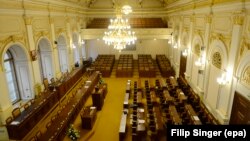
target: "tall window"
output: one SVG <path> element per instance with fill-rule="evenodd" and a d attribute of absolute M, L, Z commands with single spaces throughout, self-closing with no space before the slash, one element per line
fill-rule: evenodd
<path fill-rule="evenodd" d="M 14 60 L 10 51 L 8 50 L 5 55 L 4 58 L 4 66 L 6 71 L 6 75 L 7 81 L 9 92 L 10 98 L 12 103 L 15 103 L 19 101 L 20 99 L 20 93 L 19 91 L 17 82 L 15 69 L 14 64 Z"/>

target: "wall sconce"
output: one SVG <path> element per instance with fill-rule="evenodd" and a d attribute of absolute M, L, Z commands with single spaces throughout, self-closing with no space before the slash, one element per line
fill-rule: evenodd
<path fill-rule="evenodd" d="M 177 49 L 175 48 L 178 48 L 177 43 L 175 43 L 173 47 L 173 48 Z"/>
<path fill-rule="evenodd" d="M 72 48 L 75 49 L 77 47 L 73 44 L 72 43 Z"/>
<path fill-rule="evenodd" d="M 188 51 L 189 50 L 185 49 L 184 50 L 182 53 L 182 55 L 186 57 L 188 55 Z"/>
<path fill-rule="evenodd" d="M 217 78 L 217 83 L 222 86 L 226 85 L 229 81 L 228 82 L 227 77 L 225 73 L 223 73 L 221 77 Z"/>
<path fill-rule="evenodd" d="M 197 66 L 201 66 L 205 65 L 205 46 L 201 46 L 201 56 L 197 59 L 199 60 L 195 61 L 195 65 Z"/>
<path fill-rule="evenodd" d="M 203 60 L 205 59 L 202 59 L 200 56 L 196 62 L 195 60 L 195 65 L 198 66 L 203 66 L 205 64 Z"/>
<path fill-rule="evenodd" d="M 32 61 L 38 60 L 37 59 L 37 51 L 36 50 L 32 50 L 31 52 L 30 50 L 30 53 Z"/>
<path fill-rule="evenodd" d="M 85 41 L 83 40 L 81 40 L 81 44 L 84 45 L 85 43 Z"/>

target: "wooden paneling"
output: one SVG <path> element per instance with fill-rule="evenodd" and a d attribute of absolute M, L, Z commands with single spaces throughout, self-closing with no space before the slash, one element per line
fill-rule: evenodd
<path fill-rule="evenodd" d="M 250 124 L 250 101 L 237 92 L 235 92 L 235 94 L 233 104 L 231 115 L 230 124 Z"/>

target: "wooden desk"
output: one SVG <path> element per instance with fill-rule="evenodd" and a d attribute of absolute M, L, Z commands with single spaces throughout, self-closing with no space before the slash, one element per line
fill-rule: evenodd
<path fill-rule="evenodd" d="M 92 129 L 93 126 L 96 120 L 97 111 L 96 107 L 86 107 L 88 108 L 84 108 L 81 112 L 80 114 L 81 116 L 82 124 L 82 128 L 85 129 Z"/>
<path fill-rule="evenodd" d="M 120 124 L 119 131 L 119 140 L 123 140 L 126 134 L 126 126 L 127 128 L 126 124 L 127 118 L 127 114 L 122 113 Z"/>
<path fill-rule="evenodd" d="M 190 104 L 186 104 L 188 105 L 185 105 L 185 109 L 187 110 L 187 113 L 190 117 L 194 125 L 201 125 L 202 123 L 199 118 L 198 116 L 191 105 Z"/>
<path fill-rule="evenodd" d="M 97 83 L 99 79 L 99 72 L 94 72 L 88 79 L 88 84 L 82 87 L 80 91 L 75 95 L 65 107 L 62 111 L 57 119 L 53 122 L 51 127 L 43 134 L 39 140 L 40 141 L 54 141 L 63 140 L 67 131 L 69 124 L 71 124 L 73 122 L 80 110 L 83 106 L 85 101 L 84 100 L 86 95 L 89 96 L 94 87 Z"/>
<path fill-rule="evenodd" d="M 175 99 L 171 96 L 170 95 L 168 90 L 164 90 L 163 93 L 164 99 L 165 97 L 166 102 L 173 102 L 174 100 Z"/>
<path fill-rule="evenodd" d="M 53 92 L 48 91 L 42 93 L 42 96 L 35 100 L 35 101 L 28 109 L 21 112 L 21 115 L 14 119 L 11 123 L 7 125 L 8 132 L 10 139 L 21 140 L 31 131 L 35 126 L 50 110 L 58 101 L 57 96 L 57 92 L 51 91 Z"/>
<path fill-rule="evenodd" d="M 182 124 L 182 120 L 179 115 L 175 107 L 176 106 L 170 105 L 169 108 L 169 112 L 173 122 L 174 122 L 175 125 L 181 125 Z"/>
<path fill-rule="evenodd" d="M 125 93 L 124 101 L 123 106 L 124 104 L 124 108 L 128 108 L 129 102 L 129 93 Z"/>
<path fill-rule="evenodd" d="M 174 77 L 172 75 L 170 78 L 169 76 L 170 84 L 173 86 L 171 88 L 173 89 L 177 87 L 178 87 L 178 83 Z"/>
<path fill-rule="evenodd" d="M 49 89 L 52 90 L 55 88 L 58 92 L 58 99 L 62 98 L 72 87 L 82 76 L 86 69 L 86 68 L 82 66 L 78 68 L 77 68 L 68 75 L 67 77 L 60 81 L 58 81 L 53 84 L 51 84 L 49 85 Z"/>
<path fill-rule="evenodd" d="M 156 91 L 150 91 L 151 102 L 154 104 L 157 104 L 157 98 L 155 92 Z"/>
<path fill-rule="evenodd" d="M 164 129 L 163 123 L 164 124 L 162 121 L 162 115 L 159 107 L 154 107 L 155 116 L 157 120 L 156 121 L 156 128 L 159 133 L 163 133 Z"/>
<path fill-rule="evenodd" d="M 187 97 L 183 92 L 181 89 L 177 89 L 176 92 L 178 96 L 178 100 L 179 99 L 181 103 L 184 102 L 188 101 L 187 100 Z"/>
<path fill-rule="evenodd" d="M 91 94 L 92 96 L 92 100 L 93 106 L 97 107 L 98 112 L 100 110 L 101 110 L 104 103 L 104 90 L 102 89 L 97 90 L 99 91 L 93 90 Z"/>

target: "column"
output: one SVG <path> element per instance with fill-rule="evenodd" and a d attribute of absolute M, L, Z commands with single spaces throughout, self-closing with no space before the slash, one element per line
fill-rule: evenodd
<path fill-rule="evenodd" d="M 231 107 L 233 100 L 234 94 L 236 87 L 236 80 L 234 84 L 233 81 L 234 72 L 233 74 L 234 69 L 237 65 L 236 64 L 236 59 L 239 49 L 241 38 L 243 25 L 244 21 L 245 13 L 239 13 L 234 15 L 233 20 L 234 23 L 231 38 L 231 44 L 229 53 L 228 66 L 226 72 L 227 70 L 227 76 L 229 83 L 229 87 L 227 87 L 231 89 L 227 90 L 223 90 L 225 91 L 229 94 L 228 97 L 223 97 L 228 99 L 221 99 L 223 100 L 227 100 L 226 111 L 225 116 L 229 118 L 230 115 L 227 115 L 230 113 L 232 106 Z"/>
<path fill-rule="evenodd" d="M 81 34 L 80 18 L 81 17 L 77 17 L 77 30 L 79 34 L 79 39 L 78 44 L 79 50 L 78 48 L 79 52 L 79 60 L 80 60 L 79 64 L 81 65 L 83 61 L 83 55 L 82 50 L 83 46 L 81 42 L 82 41 Z"/>
<path fill-rule="evenodd" d="M 200 87 L 201 91 L 201 95 L 200 95 L 203 99 L 205 88 L 206 90 L 206 86 L 208 86 L 209 74 L 209 62 L 207 60 L 209 60 L 208 56 L 208 52 L 209 48 L 208 50 L 211 29 L 212 15 L 207 15 L 205 19 L 206 22 L 205 29 L 204 45 L 205 49 L 205 55 L 206 61 L 205 62 L 204 71 L 202 75 L 200 75 L 201 77 L 201 83 L 198 83 L 202 85 Z"/>
<path fill-rule="evenodd" d="M 32 17 L 30 17 L 24 16 L 25 23 L 28 37 L 28 43 L 30 51 L 34 51 L 35 49 L 36 53 L 38 48 L 36 48 L 35 44 L 34 39 L 32 24 L 31 25 L 32 21 Z M 34 81 L 34 83 L 32 84 L 38 85 L 42 83 L 41 76 L 40 67 L 38 59 L 34 60 L 31 61 L 31 62 L 33 77 L 32 77 Z"/>
<path fill-rule="evenodd" d="M 1 84 L 0 87 L 1 92 L 0 105 L 0 120 L 1 118 L 0 124 L 1 126 L 1 122 L 4 123 L 6 118 L 7 118 L 7 115 L 4 115 L 7 113 L 4 111 L 9 111 L 7 110 L 12 108 L 12 104 L 10 98 L 9 99 L 9 94 L 8 87 L 6 82 L 7 82 L 5 78 L 6 78 L 5 74 L 5 70 L 4 72 L 3 68 L 1 68 L 3 66 L 0 66 L 0 84 Z"/>
<path fill-rule="evenodd" d="M 190 18 L 190 23 L 189 32 L 188 47 L 189 49 L 187 57 L 186 73 L 185 74 L 186 77 L 185 77 L 188 81 L 192 81 L 190 80 L 192 73 L 192 42 L 193 32 L 194 26 L 193 28 L 194 24 L 194 20 L 195 18 L 193 14 Z"/>
<path fill-rule="evenodd" d="M 176 56 L 176 63 L 175 61 L 176 65 L 176 76 L 179 77 L 180 65 L 181 52 L 182 46 L 181 45 L 181 41 L 183 29 L 183 16 L 182 16 L 179 24 L 179 28 L 178 39 L 177 43 Z"/>
<path fill-rule="evenodd" d="M 74 65 L 74 51 L 72 47 L 72 36 L 70 22 L 69 24 L 70 18 L 68 17 L 66 17 L 66 31 L 68 40 L 67 44 L 68 43 L 67 47 L 69 51 L 69 59 L 68 57 L 69 62 L 68 65 L 69 65 L 68 67 L 70 71 L 73 69 Z"/>
<path fill-rule="evenodd" d="M 57 40 L 55 36 L 55 33 L 54 20 L 52 17 L 49 17 L 50 29 L 52 40 L 52 47 L 53 55 L 54 59 L 53 60 L 55 69 L 54 70 L 54 77 L 60 78 L 61 74 L 59 62 L 58 52 L 57 45 L 53 42 Z"/>

